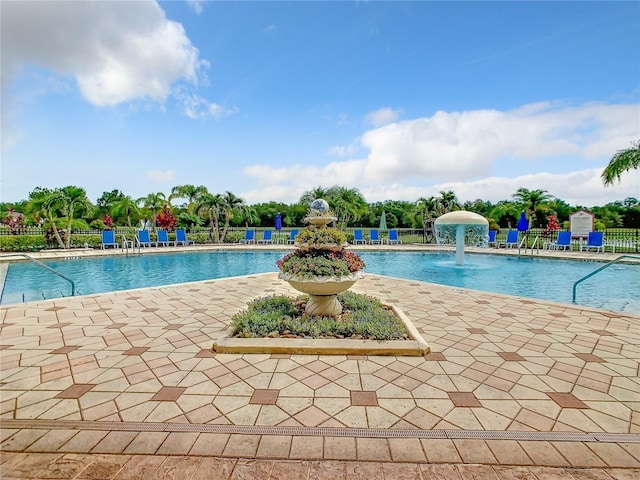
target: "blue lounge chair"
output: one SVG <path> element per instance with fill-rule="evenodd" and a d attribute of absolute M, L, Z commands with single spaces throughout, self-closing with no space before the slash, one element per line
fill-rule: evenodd
<path fill-rule="evenodd" d="M 101 248 L 104 249 L 110 246 L 114 248 L 119 248 L 119 244 L 115 241 L 115 232 L 112 230 L 106 230 L 102 231 L 102 239 Z"/>
<path fill-rule="evenodd" d="M 262 239 L 257 241 L 257 243 L 269 244 L 273 243 L 272 236 L 272 230 L 265 230 L 263 233 L 263 237 Z"/>
<path fill-rule="evenodd" d="M 148 230 L 139 230 L 138 233 L 137 237 L 138 245 L 142 247 L 146 247 L 157 246 L 157 243 L 150 240 L 150 235 Z"/>
<path fill-rule="evenodd" d="M 354 231 L 354 237 L 353 244 L 364 244 L 366 243 L 363 237 L 363 231 L 359 229 L 355 230 Z"/>
<path fill-rule="evenodd" d="M 177 230 L 176 231 L 176 238 L 175 245 L 181 244 L 184 246 L 195 245 L 195 242 L 187 239 L 186 231 L 183 229 L 179 229 Z"/>
<path fill-rule="evenodd" d="M 567 248 L 571 251 L 571 239 L 572 235 L 570 231 L 565 231 L 559 232 L 556 241 L 549 243 L 549 250 L 557 250 L 561 249 L 566 250 Z"/>
<path fill-rule="evenodd" d="M 598 252 L 604 252 L 604 232 L 589 232 L 588 237 L 587 243 L 583 245 L 580 245 L 580 251 L 594 249 Z"/>
<path fill-rule="evenodd" d="M 497 245 L 500 246 L 498 247 L 503 246 L 506 248 L 518 247 L 518 240 L 519 234 L 518 230 L 509 230 L 507 234 L 506 242 L 502 242 Z"/>
<path fill-rule="evenodd" d="M 168 232 L 165 230 L 158 230 L 157 233 L 157 242 L 158 246 L 166 246 L 175 245 L 175 242 L 171 241 L 169 241 L 168 236 Z"/>
<path fill-rule="evenodd" d="M 379 237 L 379 232 L 377 229 L 374 229 L 370 230 L 370 238 L 369 243 L 372 244 L 380 244 L 382 243 Z"/>
<path fill-rule="evenodd" d="M 496 247 L 497 245 L 497 238 L 498 230 L 489 230 L 488 235 L 487 245 L 490 246 Z"/>
<path fill-rule="evenodd" d="M 255 230 L 251 229 L 249 229 L 245 231 L 245 235 L 244 239 L 241 239 L 239 243 L 250 244 L 255 243 Z"/>
<path fill-rule="evenodd" d="M 290 233 L 290 237 L 288 241 L 286 242 L 289 244 L 294 244 L 295 242 L 295 238 L 298 234 L 298 230 L 297 229 L 293 229 Z"/>
<path fill-rule="evenodd" d="M 399 240 L 398 234 L 398 230 L 394 229 L 390 230 L 389 230 L 388 234 L 387 243 L 390 244 L 399 244 L 403 243 Z"/>

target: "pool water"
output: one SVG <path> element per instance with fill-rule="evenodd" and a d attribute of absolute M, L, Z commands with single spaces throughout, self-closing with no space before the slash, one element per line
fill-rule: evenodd
<path fill-rule="evenodd" d="M 423 252 L 360 252 L 366 264 L 366 272 L 451 286 L 568 303 L 572 303 L 572 289 L 574 282 L 600 267 L 601 263 L 526 257 L 510 257 L 487 254 L 474 254 L 465 256 L 465 266 L 456 266 L 453 253 Z M 271 251 L 249 252 L 214 251 L 208 252 L 171 253 L 124 257 L 102 257 L 49 261 L 45 263 L 76 282 L 76 294 L 89 294 L 269 272 L 277 272 L 276 261 L 283 256 L 282 252 Z M 626 265 L 616 264 L 578 285 L 576 302 L 581 305 L 640 314 L 640 265 Z M 0 304 L 7 304 L 70 296 L 70 284 L 41 267 L 29 262 L 16 262 L 9 265 Z"/>

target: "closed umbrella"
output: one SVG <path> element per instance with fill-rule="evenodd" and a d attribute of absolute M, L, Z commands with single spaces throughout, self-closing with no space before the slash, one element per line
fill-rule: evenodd
<path fill-rule="evenodd" d="M 517 224 L 517 230 L 522 232 L 526 232 L 528 229 L 528 222 L 524 211 L 522 211 L 520 217 L 520 218 Z"/>
<path fill-rule="evenodd" d="M 380 221 L 379 228 L 381 230 L 387 230 L 386 214 L 387 213 L 383 210 Z"/>
<path fill-rule="evenodd" d="M 282 218 L 280 213 L 279 212 L 276 216 L 275 221 L 276 236 L 277 236 L 276 242 L 278 243 L 279 235 L 279 233 L 282 228 Z"/>

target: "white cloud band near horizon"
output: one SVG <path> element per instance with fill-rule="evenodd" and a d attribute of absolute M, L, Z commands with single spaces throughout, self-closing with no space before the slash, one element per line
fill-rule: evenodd
<path fill-rule="evenodd" d="M 481 199 L 494 202 L 509 199 L 518 188 L 543 189 L 569 203 L 587 206 L 600 205 L 627 197 L 640 197 L 639 171 L 624 174 L 621 182 L 611 187 L 604 187 L 600 178 L 603 169 L 615 151 L 628 147 L 640 137 L 640 104 L 609 104 L 594 102 L 575 106 L 542 102 L 506 111 L 482 110 L 459 112 L 437 112 L 432 116 L 393 123 L 367 131 L 358 140 L 365 151 L 363 157 L 330 162 L 321 167 L 297 164 L 289 167 L 274 167 L 267 165 L 248 166 L 243 173 L 256 179 L 261 187 L 242 193 L 250 201 L 264 196 L 265 188 L 274 199 L 297 198 L 305 191 L 319 185 L 326 187 L 338 185 L 359 189 L 370 202 L 389 199 L 413 201 L 422 196 L 437 195 L 440 190 L 453 190 L 462 201 Z M 499 168 L 506 165 L 516 173 L 511 176 L 499 176 Z M 353 147 L 333 146 L 330 153 L 344 152 Z M 553 172 L 540 172 L 540 164 L 553 167 Z M 576 164 L 586 167 L 575 170 Z"/>

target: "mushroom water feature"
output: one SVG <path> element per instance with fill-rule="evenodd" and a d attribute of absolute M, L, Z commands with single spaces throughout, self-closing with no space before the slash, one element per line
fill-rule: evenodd
<path fill-rule="evenodd" d="M 438 245 L 455 245 L 456 249 L 455 261 L 457 265 L 464 265 L 464 244 L 471 245 L 486 246 L 488 241 L 488 235 L 489 225 L 487 220 L 482 216 L 472 212 L 466 211 L 454 211 L 443 215 L 437 218 L 435 222 L 435 232 Z"/>

